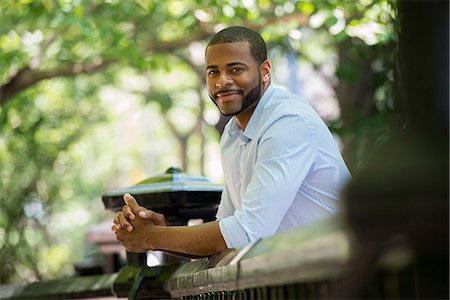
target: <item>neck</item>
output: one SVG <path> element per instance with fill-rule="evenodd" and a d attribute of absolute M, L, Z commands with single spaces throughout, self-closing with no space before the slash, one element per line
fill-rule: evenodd
<path fill-rule="evenodd" d="M 235 116 L 236 121 L 239 127 L 244 131 L 256 107 L 263 96 L 268 87 L 270 83 L 271 82 L 268 83 L 263 85 L 263 91 L 259 100 L 255 102 L 251 105 L 245 110 L 238 115 Z"/>

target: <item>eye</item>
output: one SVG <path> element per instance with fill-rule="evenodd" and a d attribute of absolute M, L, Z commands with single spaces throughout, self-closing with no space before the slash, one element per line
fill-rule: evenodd
<path fill-rule="evenodd" d="M 207 72 L 207 76 L 209 77 L 213 77 L 218 74 L 218 70 L 208 70 Z"/>
<path fill-rule="evenodd" d="M 232 73 L 238 73 L 242 71 L 242 68 L 240 67 L 233 67 L 231 70 Z"/>

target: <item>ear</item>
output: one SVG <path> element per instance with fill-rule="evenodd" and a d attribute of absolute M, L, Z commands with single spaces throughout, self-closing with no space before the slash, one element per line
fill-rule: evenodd
<path fill-rule="evenodd" d="M 261 73 L 262 79 L 264 84 L 267 85 L 270 83 L 271 68 L 271 64 L 269 60 L 267 58 L 261 65 Z"/>

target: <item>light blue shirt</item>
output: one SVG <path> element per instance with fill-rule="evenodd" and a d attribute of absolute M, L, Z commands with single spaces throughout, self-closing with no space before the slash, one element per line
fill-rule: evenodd
<path fill-rule="evenodd" d="M 228 248 L 235 248 L 288 229 L 323 219 L 337 212 L 341 188 L 350 178 L 350 174 L 343 160 L 340 152 L 328 128 L 308 102 L 283 89 L 270 85 L 257 105 L 244 131 L 238 125 L 234 117 L 229 121 L 224 130 L 221 140 L 221 154 L 225 185 L 218 211 L 216 216 L 219 221 L 219 226 Z"/>

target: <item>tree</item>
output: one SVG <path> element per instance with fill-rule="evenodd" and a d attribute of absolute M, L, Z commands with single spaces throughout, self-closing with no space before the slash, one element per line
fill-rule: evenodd
<path fill-rule="evenodd" d="M 104 86 L 117 83 L 124 70 L 131 68 L 147 80 L 150 88 L 135 92 L 146 106 L 156 104 L 179 142 L 184 168 L 190 168 L 186 154 L 192 139 L 205 143 L 202 132 L 207 129 L 203 116 L 204 105 L 209 101 L 204 91 L 203 72 L 190 49 L 199 45 L 203 48 L 206 40 L 219 28 L 238 23 L 261 31 L 270 48 L 286 49 L 287 40 L 298 54 L 299 59 L 315 66 L 335 89 L 342 111 L 342 119 L 329 125 L 343 137 L 347 160 L 354 170 L 369 141 L 381 139 L 389 133 L 383 124 L 392 109 L 391 96 L 391 71 L 394 67 L 391 52 L 395 47 L 394 22 L 395 10 L 388 0 L 338 2 L 321 0 L 317 2 L 274 0 L 237 1 L 217 0 L 151 1 L 146 0 L 126 1 L 81 0 L 77 1 L 9 1 L 0 1 L 0 65 L 7 67 L 0 69 L 0 139 L 1 191 L 0 246 L 0 257 L 9 257 L 0 267 L 1 283 L 52 277 L 70 271 L 55 267 L 51 273 L 47 264 L 39 263 L 41 256 L 33 250 L 41 245 L 61 243 L 60 237 L 49 229 L 48 224 L 57 213 L 71 208 L 70 198 L 84 193 L 80 205 L 89 206 L 114 178 L 113 163 L 107 164 L 90 180 L 80 175 L 84 172 L 76 165 L 84 160 L 76 152 L 76 147 L 88 147 L 96 158 L 113 155 L 85 142 L 88 135 L 94 144 L 93 132 L 108 118 L 108 108 L 103 105 L 99 95 Z M 188 97 L 198 106 L 189 108 L 193 121 L 187 130 L 174 125 L 172 113 Z M 182 86 L 170 82 L 155 85 L 160 72 L 181 73 L 192 81 Z M 364 40 L 364 27 L 379 26 L 372 40 Z M 324 70 L 330 64 L 327 56 L 336 58 L 330 65 L 336 69 L 334 75 Z M 294 32 L 305 32 L 303 39 L 296 39 Z M 100 218 L 93 216 L 92 223 Z M 314 23 L 315 18 L 323 21 Z"/>

